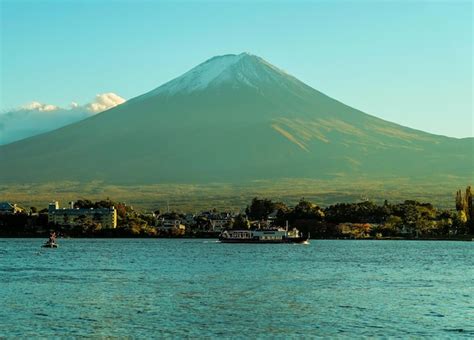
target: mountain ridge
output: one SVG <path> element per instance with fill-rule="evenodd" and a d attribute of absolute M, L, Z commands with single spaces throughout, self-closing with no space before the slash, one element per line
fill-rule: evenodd
<path fill-rule="evenodd" d="M 318 91 L 258 57 L 246 54 L 211 58 L 180 76 L 148 92 L 112 109 L 77 123 L 43 135 L 1 147 L 0 180 L 7 182 L 43 182 L 49 180 L 104 180 L 116 183 L 168 183 L 226 181 L 236 182 L 255 179 L 299 178 L 320 178 L 362 176 L 385 177 L 410 176 L 428 176 L 436 168 L 437 173 L 468 178 L 473 174 L 472 153 L 474 139 L 459 139 L 431 134 L 386 121 L 353 108 Z"/>

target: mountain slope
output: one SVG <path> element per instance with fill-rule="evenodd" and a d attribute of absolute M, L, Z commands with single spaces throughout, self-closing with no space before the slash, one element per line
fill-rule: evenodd
<path fill-rule="evenodd" d="M 49 133 L 0 147 L 0 182 L 41 182 L 63 180 L 89 181 L 98 179 L 113 183 L 165 183 L 236 182 L 257 179 L 296 178 L 345 178 L 362 177 L 387 178 L 400 176 L 417 177 L 429 181 L 433 174 L 466 178 L 474 177 L 473 151 L 474 139 L 457 139 L 434 135 L 411 129 L 373 117 L 337 101 L 315 90 L 256 56 L 241 54 L 214 57 L 181 76 L 149 92 L 112 109 L 85 120 Z"/>

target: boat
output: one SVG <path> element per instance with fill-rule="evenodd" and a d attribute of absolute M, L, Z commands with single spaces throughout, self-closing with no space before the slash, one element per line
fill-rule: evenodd
<path fill-rule="evenodd" d="M 58 244 L 55 242 L 50 242 L 49 241 L 45 242 L 42 246 L 42 247 L 47 248 L 58 248 Z"/>
<path fill-rule="evenodd" d="M 219 241 L 223 243 L 298 243 L 308 243 L 309 238 L 309 234 L 305 236 L 295 228 L 289 232 L 288 229 L 278 228 L 273 228 L 271 229 L 241 230 L 224 230 L 219 237 Z"/>
<path fill-rule="evenodd" d="M 53 230 L 53 232 L 51 232 L 49 238 L 42 246 L 42 247 L 47 248 L 58 248 L 58 244 L 56 242 L 56 234 Z"/>

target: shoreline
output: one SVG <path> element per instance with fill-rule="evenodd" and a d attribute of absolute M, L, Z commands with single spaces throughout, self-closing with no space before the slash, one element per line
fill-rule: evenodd
<path fill-rule="evenodd" d="M 373 237 L 365 238 L 310 238 L 309 241 L 322 240 L 358 241 L 451 241 L 474 242 L 474 235 L 463 235 L 463 237 L 453 237 L 449 238 L 445 237 L 417 238 L 391 237 L 377 238 Z M 218 240 L 218 237 L 202 236 L 171 236 L 167 237 L 159 236 L 101 236 L 96 235 L 92 236 L 59 237 L 58 240 L 71 239 L 184 239 L 182 240 L 199 239 Z M 45 239 L 45 235 L 30 235 L 26 236 L 12 235 L 0 235 L 0 239 Z"/>

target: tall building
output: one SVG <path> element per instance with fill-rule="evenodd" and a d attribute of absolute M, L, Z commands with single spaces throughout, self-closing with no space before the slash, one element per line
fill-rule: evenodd
<path fill-rule="evenodd" d="M 70 202 L 70 208 L 59 208 L 59 201 L 52 201 L 48 207 L 48 222 L 64 226 L 74 226 L 81 225 L 88 222 L 100 224 L 104 228 L 116 228 L 117 224 L 117 212 L 115 207 L 107 208 L 96 208 L 98 209 L 90 208 L 91 209 L 83 208 L 74 208 L 74 202 Z"/>

